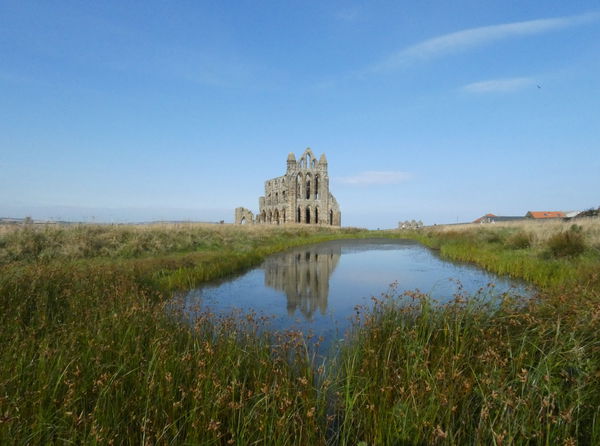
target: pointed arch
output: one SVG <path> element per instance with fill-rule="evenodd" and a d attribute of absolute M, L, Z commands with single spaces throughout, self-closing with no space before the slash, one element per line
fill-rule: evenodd
<path fill-rule="evenodd" d="M 296 177 L 296 196 L 298 199 L 302 198 L 303 187 L 303 183 L 304 179 L 302 174 L 300 173 L 298 173 Z"/>
<path fill-rule="evenodd" d="M 305 223 L 310 224 L 311 222 L 311 215 L 310 206 L 307 206 L 305 210 Z"/>
<path fill-rule="evenodd" d="M 297 210 L 296 219 L 296 223 L 301 223 L 302 212 L 300 206 L 298 206 Z"/>
<path fill-rule="evenodd" d="M 306 199 L 310 199 L 311 197 L 311 182 L 312 178 L 311 174 L 307 174 L 305 178 L 305 197 Z"/>
<path fill-rule="evenodd" d="M 319 223 L 319 211 L 318 206 L 316 206 L 314 212 L 314 223 L 317 224 Z"/>
<path fill-rule="evenodd" d="M 317 174 L 314 179 L 314 197 L 315 199 L 319 199 L 319 175 Z"/>
<path fill-rule="evenodd" d="M 329 213 L 329 225 L 333 225 L 333 210 L 330 210 Z"/>
<path fill-rule="evenodd" d="M 314 154 L 310 148 L 307 148 L 302 155 L 299 161 L 299 166 L 302 168 L 312 168 L 316 167 L 317 163 L 317 160 Z"/>

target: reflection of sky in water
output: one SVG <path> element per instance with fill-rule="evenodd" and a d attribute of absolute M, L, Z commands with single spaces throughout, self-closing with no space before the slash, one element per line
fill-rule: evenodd
<path fill-rule="evenodd" d="M 389 289 L 390 284 L 397 282 L 397 292 L 417 289 L 430 295 L 441 303 L 450 300 L 457 291 L 457 280 L 467 293 L 474 293 L 491 283 L 495 283 L 495 292 L 500 293 L 511 290 L 515 282 L 495 276 L 470 265 L 452 263 L 439 259 L 430 250 L 413 242 L 381 240 L 346 240 L 329 242 L 298 248 L 271 256 L 259 267 L 228 281 L 212 284 L 190 291 L 186 298 L 186 307 L 192 314 L 196 306 L 219 313 L 226 313 L 239 309 L 275 317 L 271 327 L 275 329 L 300 329 L 328 337 L 341 337 L 343 332 L 349 325 L 348 319 L 354 314 L 355 305 L 369 305 L 371 296 L 379 297 Z M 520 287 L 515 291 L 519 294 L 526 294 L 524 288 Z"/>

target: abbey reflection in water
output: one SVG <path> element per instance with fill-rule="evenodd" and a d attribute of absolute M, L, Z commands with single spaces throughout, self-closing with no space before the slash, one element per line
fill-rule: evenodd
<path fill-rule="evenodd" d="M 329 279 L 338 264 L 341 254 L 341 246 L 332 246 L 324 246 L 299 248 L 292 251 L 279 254 L 267 258 L 263 265 L 265 272 L 265 285 L 285 293 L 287 297 L 287 311 L 291 317 L 298 309 L 307 319 L 311 319 L 317 308 L 321 314 L 325 314 L 327 307 L 327 301 L 329 293 Z"/>
<path fill-rule="evenodd" d="M 302 330 L 332 340 L 349 327 L 357 305 L 371 305 L 370 296 L 379 296 L 388 290 L 389 284 L 398 282 L 397 295 L 405 291 L 419 289 L 430 294 L 437 302 L 444 303 L 450 301 L 457 292 L 472 294 L 486 288 L 491 281 L 495 283 L 494 293 L 500 294 L 511 290 L 515 284 L 508 280 L 497 277 L 471 266 L 443 261 L 426 248 L 414 242 L 382 239 L 363 239 L 330 241 L 272 255 L 265 259 L 261 266 L 246 273 L 215 284 L 208 284 L 188 293 L 185 304 L 192 317 L 203 311 L 219 314 L 227 314 L 247 311 L 273 317 L 270 323 L 274 330 Z M 517 295 L 528 296 L 527 292 L 521 288 Z M 457 288 L 456 280 L 460 280 L 461 288 Z"/>

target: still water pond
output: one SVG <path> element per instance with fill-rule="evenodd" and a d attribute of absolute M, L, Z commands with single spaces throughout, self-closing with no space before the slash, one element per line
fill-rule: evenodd
<path fill-rule="evenodd" d="M 300 247 L 270 256 L 258 267 L 228 280 L 210 283 L 189 292 L 185 298 L 185 309 L 191 318 L 198 311 L 210 311 L 219 314 L 240 310 L 256 312 L 260 315 L 273 316 L 271 327 L 276 330 L 295 329 L 325 337 L 327 343 L 343 336 L 357 305 L 372 305 L 371 297 L 378 297 L 387 292 L 391 283 L 397 283 L 397 292 L 416 290 L 427 293 L 440 302 L 450 301 L 458 290 L 459 282 L 466 293 L 474 293 L 493 282 L 493 294 L 509 292 L 521 295 L 529 294 L 523 285 L 491 274 L 471 265 L 443 261 L 428 249 L 412 241 L 386 239 L 368 239 L 364 240 L 341 240 Z"/>

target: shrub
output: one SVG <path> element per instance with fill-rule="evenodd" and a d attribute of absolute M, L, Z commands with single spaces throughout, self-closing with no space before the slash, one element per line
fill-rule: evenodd
<path fill-rule="evenodd" d="M 506 243 L 509 248 L 516 249 L 523 249 L 531 247 L 531 235 L 523 231 L 518 231 L 509 236 Z"/>
<path fill-rule="evenodd" d="M 486 242 L 491 243 L 500 243 L 504 242 L 504 234 L 497 230 L 493 230 L 495 231 L 485 231 L 483 234 L 483 238 Z"/>
<path fill-rule="evenodd" d="M 552 256 L 557 257 L 573 257 L 582 253 L 586 247 L 583 235 L 580 231 L 568 230 L 570 231 L 561 232 L 557 233 L 548 239 L 547 245 Z"/>

